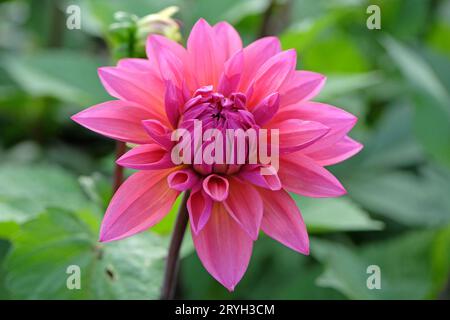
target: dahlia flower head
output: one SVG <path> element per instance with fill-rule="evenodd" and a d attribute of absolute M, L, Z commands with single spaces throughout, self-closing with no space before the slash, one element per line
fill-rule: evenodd
<path fill-rule="evenodd" d="M 361 150 L 362 145 L 346 135 L 358 121 L 355 116 L 334 106 L 312 101 L 324 85 L 325 77 L 318 73 L 296 70 L 297 59 L 295 49 L 282 51 L 277 37 L 262 38 L 243 48 L 240 36 L 232 26 L 223 21 L 211 26 L 201 18 L 194 26 L 187 41 L 187 48 L 161 35 L 150 35 L 146 45 L 147 59 L 121 59 L 115 67 L 103 67 L 98 70 L 101 81 L 107 92 L 116 99 L 93 106 L 73 116 L 73 120 L 91 130 L 117 140 L 137 145 L 116 161 L 120 166 L 138 170 L 125 181 L 112 198 L 101 225 L 100 241 L 104 242 L 122 239 L 143 231 L 157 224 L 171 209 L 180 193 L 189 192 L 187 203 L 191 233 L 196 252 L 206 270 L 231 292 L 243 276 L 249 264 L 253 245 L 261 230 L 267 235 L 299 253 L 309 255 L 309 242 L 307 230 L 298 207 L 288 192 L 310 197 L 337 197 L 347 193 L 340 182 L 324 167 L 343 161 Z M 172 133 L 180 128 L 192 133 L 194 121 L 202 121 L 203 128 L 255 130 L 277 129 L 278 151 L 278 168 L 263 162 L 238 164 L 210 163 L 175 163 L 171 155 L 175 144 Z M 202 147 L 208 146 L 208 142 L 201 142 Z M 247 148 L 246 159 L 251 155 Z M 261 168 L 268 170 L 263 175 Z"/>

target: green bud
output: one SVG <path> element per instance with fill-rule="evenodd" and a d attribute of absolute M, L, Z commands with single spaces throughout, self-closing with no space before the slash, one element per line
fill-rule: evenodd
<path fill-rule="evenodd" d="M 171 6 L 157 13 L 150 14 L 141 18 L 129 13 L 120 11 L 115 13 L 114 18 L 115 22 L 110 25 L 109 32 L 115 60 L 127 57 L 145 57 L 145 45 L 147 37 L 151 34 L 159 34 L 178 42 L 181 40 L 181 35 L 179 25 L 172 17 L 179 9 L 175 6 Z"/>

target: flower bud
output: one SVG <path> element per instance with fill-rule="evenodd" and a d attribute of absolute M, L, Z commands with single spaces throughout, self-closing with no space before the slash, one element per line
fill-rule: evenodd
<path fill-rule="evenodd" d="M 176 41 L 181 41 L 181 34 L 179 28 L 179 24 L 171 17 L 178 11 L 178 7 L 171 6 L 157 13 L 150 14 L 141 18 L 133 14 L 121 11 L 115 13 L 114 18 L 115 22 L 111 24 L 109 28 L 112 47 L 113 55 L 116 60 L 133 57 L 138 58 L 145 57 L 145 44 L 147 37 L 151 34 L 157 34 L 162 35 Z"/>

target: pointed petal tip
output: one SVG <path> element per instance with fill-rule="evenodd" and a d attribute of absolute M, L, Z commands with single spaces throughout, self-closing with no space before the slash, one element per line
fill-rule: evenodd
<path fill-rule="evenodd" d="M 108 236 L 107 236 L 106 232 L 103 232 L 103 230 L 100 230 L 100 234 L 98 240 L 98 242 L 103 243 L 105 243 L 113 241 L 114 239 Z"/>
<path fill-rule="evenodd" d="M 306 247 L 300 247 L 295 249 L 295 251 L 296 251 L 303 255 L 308 256 L 310 255 L 310 249 L 308 244 L 308 247 L 304 248 Z"/>
<path fill-rule="evenodd" d="M 86 122 L 87 119 L 89 122 L 90 117 L 89 116 L 89 109 L 85 109 L 71 116 L 70 119 L 76 123 L 91 130 L 92 130 L 88 125 Z"/>
<path fill-rule="evenodd" d="M 237 281 L 232 281 L 220 278 L 214 278 L 231 293 L 235 290 L 237 283 L 238 285 L 239 280 Z"/>
<path fill-rule="evenodd" d="M 125 154 L 123 155 L 119 158 L 115 160 L 115 163 L 120 166 L 125 167 L 123 164 L 124 164 L 124 158 Z"/>
<path fill-rule="evenodd" d="M 72 115 L 70 118 L 71 120 L 77 123 L 81 123 L 79 122 L 80 114 L 81 113 L 79 113 Z"/>
<path fill-rule="evenodd" d="M 106 69 L 110 67 L 102 66 L 104 67 L 101 67 L 97 68 L 97 73 L 101 79 L 102 77 L 102 76 L 106 75 L 104 74 L 108 72 L 108 69 Z"/>
<path fill-rule="evenodd" d="M 214 26 L 214 27 L 223 26 L 221 25 L 232 27 L 232 25 L 226 21 L 221 21 L 217 22 Z M 203 19 L 202 17 L 201 19 Z"/>
<path fill-rule="evenodd" d="M 198 23 L 205 24 L 209 25 L 209 24 L 205 18 L 201 17 L 197 20 L 196 24 Z"/>
<path fill-rule="evenodd" d="M 354 155 L 355 155 L 361 151 L 364 147 L 365 146 L 361 143 L 357 141 L 355 141 L 355 148 Z"/>
<path fill-rule="evenodd" d="M 308 235 L 306 235 L 305 243 L 292 244 L 292 243 L 289 245 L 285 243 L 280 243 L 288 248 L 293 250 L 303 255 L 308 256 L 310 255 L 310 248 Z"/>
<path fill-rule="evenodd" d="M 98 242 L 103 243 L 107 243 L 123 239 L 129 236 L 125 235 L 126 236 L 122 235 L 116 236 L 109 234 L 108 233 L 108 232 L 101 233 L 103 232 L 101 230 L 100 235 L 98 241 Z"/>
<path fill-rule="evenodd" d="M 192 32 L 192 31 L 197 29 L 198 28 L 212 28 L 210 24 L 207 21 L 207 20 L 201 17 L 201 18 L 198 19 L 194 25 L 191 30 L 191 34 Z"/>
<path fill-rule="evenodd" d="M 225 286 L 230 293 L 234 291 L 235 289 L 235 285 L 230 285 L 232 286 Z"/>

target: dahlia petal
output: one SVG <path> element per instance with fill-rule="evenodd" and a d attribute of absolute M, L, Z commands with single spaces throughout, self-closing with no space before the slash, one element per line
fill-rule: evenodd
<path fill-rule="evenodd" d="M 168 179 L 168 184 L 170 188 L 180 191 L 183 191 L 191 189 L 192 187 L 198 183 L 199 179 L 196 173 L 191 169 L 183 169 L 170 173 L 167 179 Z"/>
<path fill-rule="evenodd" d="M 166 126 L 157 120 L 143 120 L 142 123 L 143 126 L 148 135 L 158 144 L 165 149 L 168 150 L 172 147 L 174 143 L 171 139 L 171 135 L 172 131 Z"/>
<path fill-rule="evenodd" d="M 161 50 L 165 53 L 170 52 L 180 61 L 184 64 L 188 61 L 188 54 L 186 49 L 181 45 L 177 42 L 170 39 L 164 36 L 153 34 L 148 37 L 147 41 L 146 50 L 147 56 L 150 61 L 158 58 L 156 51 Z"/>
<path fill-rule="evenodd" d="M 280 52 L 281 52 L 281 46 L 278 38 L 274 37 L 266 37 L 258 40 L 250 44 L 243 49 L 244 55 L 244 59 L 245 63 L 241 80 L 239 88 L 241 92 L 247 92 L 249 86 L 253 80 L 257 72 L 264 63 L 269 59 Z"/>
<path fill-rule="evenodd" d="M 222 93 L 224 96 L 228 96 L 237 90 L 241 77 L 242 69 L 244 64 L 243 55 L 243 51 L 238 51 L 226 62 L 224 66 L 224 70 L 220 78 L 218 88 L 218 92 Z"/>
<path fill-rule="evenodd" d="M 283 186 L 287 191 L 310 197 L 336 197 L 344 195 L 346 191 L 339 181 L 328 171 L 314 162 L 313 160 L 304 155 L 299 152 L 283 155 L 280 159 L 280 166 L 278 174 Z"/>
<path fill-rule="evenodd" d="M 249 103 L 249 106 L 253 107 L 269 93 L 277 92 L 291 72 L 295 71 L 296 63 L 296 51 L 293 49 L 281 52 L 274 56 L 264 63 L 255 75 L 255 79 L 250 87 L 247 91 L 247 95 L 251 95 Z"/>
<path fill-rule="evenodd" d="M 234 178 L 230 178 L 229 181 L 230 186 L 228 196 L 224 202 L 224 205 L 230 215 L 253 240 L 257 239 L 263 213 L 263 206 L 261 198 L 257 190 L 251 185 L 247 183 L 243 183 Z"/>
<path fill-rule="evenodd" d="M 145 144 L 133 148 L 126 153 L 115 162 L 124 167 L 139 170 L 149 170 L 164 169 L 171 168 L 175 166 L 171 158 L 171 154 L 169 151 L 162 149 L 159 145 L 153 144 Z"/>
<path fill-rule="evenodd" d="M 118 62 L 117 67 L 120 68 L 127 69 L 131 71 L 146 72 L 153 72 L 154 68 L 150 61 L 146 59 L 136 58 L 126 58 L 124 59 L 120 59 Z"/>
<path fill-rule="evenodd" d="M 192 231 L 196 234 L 201 231 L 208 221 L 210 217 L 213 205 L 213 201 L 205 192 L 202 188 L 198 188 L 197 190 L 193 190 L 188 200 L 187 205 Z"/>
<path fill-rule="evenodd" d="M 284 106 L 292 104 L 304 100 L 309 100 L 315 97 L 320 91 L 324 85 L 326 80 L 326 77 L 320 74 L 313 72 L 303 70 L 292 73 L 290 79 L 284 84 L 280 90 L 281 100 L 281 105 Z"/>
<path fill-rule="evenodd" d="M 253 242 L 251 239 L 229 215 L 221 203 L 215 203 L 210 218 L 204 227 L 198 234 L 192 233 L 193 242 L 197 253 L 205 269 L 219 282 L 229 290 L 233 291 L 236 285 L 241 279 L 245 272 L 248 266 L 252 252 Z"/>
<path fill-rule="evenodd" d="M 170 210 L 179 194 L 178 191 L 168 188 L 166 178 L 171 170 L 163 170 L 161 171 L 141 171 L 134 174 L 125 181 L 114 195 L 110 203 L 103 219 L 100 231 L 100 241 L 104 242 L 122 239 L 143 231 L 158 223 Z"/>
<path fill-rule="evenodd" d="M 330 129 L 321 123 L 312 121 L 304 121 L 296 119 L 289 119 L 276 124 L 272 124 L 270 128 L 273 129 L 279 129 L 279 147 L 280 153 L 294 152 L 304 148 L 314 143 L 328 133 Z"/>
<path fill-rule="evenodd" d="M 307 156 L 313 159 L 318 165 L 323 166 L 333 165 L 343 161 L 351 157 L 359 152 L 363 147 L 363 145 L 347 136 L 329 148 L 327 148 L 314 152 L 306 154 Z"/>
<path fill-rule="evenodd" d="M 269 121 L 277 112 L 279 107 L 280 97 L 279 93 L 275 93 L 271 94 L 262 100 L 252 111 L 255 120 L 258 125 L 263 125 Z"/>
<path fill-rule="evenodd" d="M 212 174 L 203 180 L 203 188 L 206 193 L 214 200 L 219 202 L 224 201 L 228 197 L 229 191 L 229 181 L 225 178 L 216 174 Z"/>
<path fill-rule="evenodd" d="M 77 123 L 93 131 L 111 138 L 126 142 L 141 144 L 151 142 L 141 123 L 142 120 L 155 118 L 155 114 L 145 108 L 131 102 L 116 100 L 98 104 L 82 111 L 71 117 Z"/>
<path fill-rule="evenodd" d="M 251 183 L 256 186 L 271 190 L 280 190 L 282 187 L 281 182 L 278 176 L 277 172 L 274 167 L 268 166 L 264 166 L 266 170 L 272 171 L 272 175 L 262 175 L 261 170 L 263 166 L 259 165 L 246 165 L 239 171 L 238 176 L 240 178 Z"/>
<path fill-rule="evenodd" d="M 295 202 L 285 190 L 271 191 L 260 189 L 259 191 L 264 204 L 264 212 L 261 227 L 264 233 L 288 247 L 303 254 L 308 255 L 309 253 L 309 240 L 307 230 L 299 209 L 298 208 Z"/>
<path fill-rule="evenodd" d="M 184 103 L 183 97 L 181 92 L 171 81 L 167 81 L 166 85 L 165 98 L 165 109 L 168 119 L 174 129 L 175 127 L 176 129 L 180 115 L 180 110 Z"/>
<path fill-rule="evenodd" d="M 149 35 L 147 42 L 147 54 L 150 59 L 156 59 L 159 67 L 161 77 L 165 80 L 173 83 L 180 87 L 182 83 L 184 71 L 183 62 L 177 55 L 183 55 L 184 48 L 175 42 L 165 37 L 158 35 Z"/>
<path fill-rule="evenodd" d="M 215 24 L 213 28 L 218 43 L 220 43 L 225 53 L 225 59 L 227 60 L 232 56 L 238 51 L 242 49 L 242 41 L 237 31 L 228 23 L 223 21 Z"/>
<path fill-rule="evenodd" d="M 222 71 L 225 60 L 225 55 L 221 47 L 216 45 L 215 38 L 215 33 L 211 26 L 203 19 L 199 19 L 192 29 L 187 42 L 187 48 L 193 70 L 195 70 L 195 76 L 200 87 L 208 85 L 212 85 L 217 88 L 217 84 Z"/>
<path fill-rule="evenodd" d="M 126 69 L 114 67 L 103 67 L 98 69 L 99 76 L 104 87 L 110 95 L 118 99 L 133 102 L 139 104 L 144 107 L 149 108 L 161 114 L 165 114 L 162 108 L 162 99 L 163 87 L 161 81 L 149 73 L 131 71 Z"/>
<path fill-rule="evenodd" d="M 269 126 L 274 123 L 289 119 L 298 119 L 318 122 L 330 128 L 329 132 L 317 142 L 307 147 L 302 151 L 305 153 L 309 153 L 324 149 L 331 147 L 345 136 L 354 126 L 357 120 L 355 116 L 341 109 L 327 104 L 309 101 L 304 101 L 299 103 L 285 107 L 280 107 L 279 111 L 272 119 L 268 125 Z"/>

